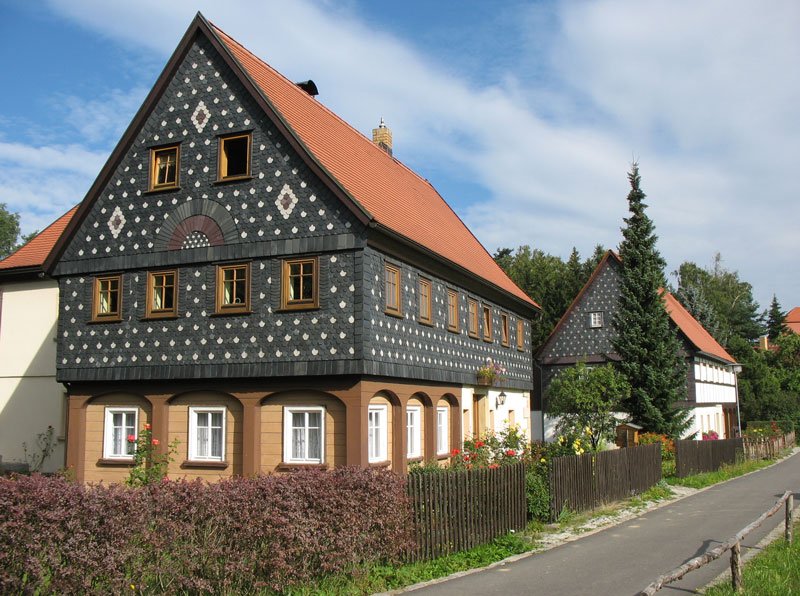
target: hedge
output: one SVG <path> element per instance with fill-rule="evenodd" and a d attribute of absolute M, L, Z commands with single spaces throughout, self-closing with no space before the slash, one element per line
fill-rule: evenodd
<path fill-rule="evenodd" d="M 138 592 L 179 593 L 194 592 L 215 593 L 281 591 L 332 573 L 350 572 L 366 562 L 393 562 L 401 560 L 412 546 L 412 520 L 403 478 L 388 471 L 341 468 L 327 472 L 311 470 L 285 475 L 230 479 L 213 484 L 172 480 L 136 489 L 115 485 L 82 486 L 57 477 L 40 476 L 0 478 L 0 593 L 107 593 Z"/>

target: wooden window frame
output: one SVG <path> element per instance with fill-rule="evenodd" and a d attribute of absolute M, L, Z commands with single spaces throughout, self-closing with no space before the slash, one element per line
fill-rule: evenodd
<path fill-rule="evenodd" d="M 217 176 L 217 182 L 246 179 L 251 178 L 252 154 L 252 132 L 241 132 L 218 137 L 218 153 Z M 227 175 L 228 165 L 228 159 L 225 150 L 225 144 L 236 139 L 247 138 L 247 157 L 246 172 L 243 174 Z"/>
<path fill-rule="evenodd" d="M 229 314 L 247 313 L 251 312 L 251 265 L 248 261 L 247 263 L 240 263 L 221 265 L 217 265 L 216 286 L 216 314 L 220 315 Z M 243 303 L 234 303 L 226 304 L 224 301 L 224 272 L 233 269 L 244 269 L 245 273 L 245 294 L 246 298 Z"/>
<path fill-rule="evenodd" d="M 134 453 L 114 453 L 113 444 L 113 418 L 114 414 L 133 414 L 134 421 L 133 428 L 134 444 L 138 437 L 139 408 L 132 406 L 122 406 L 120 407 L 105 407 L 104 416 L 103 459 L 115 460 L 132 461 L 134 457 Z M 127 451 L 126 447 L 130 444 L 123 432 L 123 451 Z M 122 428 L 128 428 L 127 426 Z"/>
<path fill-rule="evenodd" d="M 418 321 L 423 324 L 429 325 L 433 325 L 432 308 L 432 282 L 428 279 L 420 277 L 418 284 L 419 308 Z M 423 315 L 423 304 L 427 305 L 427 316 Z M 427 288 L 427 295 L 424 294 L 423 287 Z"/>
<path fill-rule="evenodd" d="M 509 317 L 507 313 L 500 313 L 501 321 L 501 345 L 505 347 L 510 347 L 510 338 Z"/>
<path fill-rule="evenodd" d="M 299 405 L 295 406 L 285 406 L 283 409 L 283 462 L 288 464 L 313 465 L 319 465 L 325 463 L 326 439 L 325 429 L 326 421 L 326 409 L 322 406 L 308 406 Z M 293 435 L 292 416 L 295 413 L 320 413 L 320 424 L 319 428 L 320 438 L 319 442 L 320 448 L 320 454 L 319 458 L 311 458 L 307 457 L 308 451 L 306 447 L 306 457 L 302 458 L 298 458 L 292 457 L 292 439 Z M 308 431 L 309 428 L 307 424 L 308 420 L 306 416 L 306 426 L 302 427 Z"/>
<path fill-rule="evenodd" d="M 468 335 L 473 338 L 479 338 L 479 318 L 478 303 L 476 299 L 468 298 Z"/>
<path fill-rule="evenodd" d="M 178 270 L 162 270 L 147 272 L 146 309 L 146 318 L 150 318 L 154 319 L 161 318 L 171 318 L 177 316 L 178 300 L 178 291 L 179 283 Z M 173 275 L 173 303 L 171 308 L 154 308 L 153 305 L 155 294 L 155 284 L 156 276 L 166 276 Z M 164 288 L 168 287 L 165 283 Z"/>
<path fill-rule="evenodd" d="M 384 263 L 384 287 L 385 313 L 397 317 L 402 317 L 402 312 L 401 271 L 400 267 L 389 263 Z M 388 288 L 390 276 L 394 277 L 395 281 L 394 286 L 394 305 L 390 305 L 389 296 L 390 289 Z"/>
<path fill-rule="evenodd" d="M 493 342 L 493 330 L 492 326 L 493 320 L 492 306 L 482 305 L 482 316 L 483 332 L 482 337 L 484 342 Z"/>
<path fill-rule="evenodd" d="M 300 258 L 286 259 L 282 261 L 281 300 L 281 310 L 304 310 L 315 309 L 319 307 L 319 261 L 318 257 L 313 257 L 309 258 Z M 301 276 L 305 275 L 302 269 L 303 265 L 311 265 L 312 269 L 312 289 L 313 295 L 311 299 L 303 298 L 290 298 L 291 280 L 291 270 L 293 265 L 301 265 Z"/>
<path fill-rule="evenodd" d="M 594 311 L 589 313 L 589 327 L 593 329 L 598 329 L 604 327 L 604 320 L 603 311 Z"/>
<path fill-rule="evenodd" d="M 409 459 L 421 458 L 423 453 L 422 448 L 422 435 L 421 431 L 422 427 L 422 408 L 419 406 L 407 406 L 406 411 L 406 438 L 407 442 L 406 449 L 406 457 Z"/>
<path fill-rule="evenodd" d="M 224 406 L 191 406 L 189 410 L 188 451 L 188 460 L 192 462 L 224 462 L 225 460 L 227 437 L 227 408 Z M 221 436 L 221 453 L 218 455 L 211 454 L 204 456 L 199 455 L 197 431 L 198 429 L 198 414 L 206 414 L 222 413 Z M 213 443 L 211 435 L 209 433 L 209 452 Z M 214 429 L 211 426 L 211 419 L 209 416 L 209 428 Z"/>
<path fill-rule="evenodd" d="M 454 333 L 459 333 L 459 323 L 458 302 L 459 294 L 457 290 L 449 289 L 447 291 L 447 330 Z"/>
<path fill-rule="evenodd" d="M 450 408 L 447 406 L 437 406 L 436 411 L 436 449 L 437 455 L 441 457 L 450 455 L 450 427 L 449 413 Z"/>
<path fill-rule="evenodd" d="M 518 318 L 516 328 L 517 326 L 517 349 L 520 351 L 524 351 L 524 321 Z"/>
<path fill-rule="evenodd" d="M 94 279 L 93 290 L 93 296 L 92 319 L 95 322 L 99 322 L 120 321 L 122 312 L 123 277 L 120 273 L 116 275 L 99 276 Z M 108 290 L 109 298 L 109 303 L 112 292 L 117 294 L 117 311 L 100 312 L 102 284 L 105 282 L 117 282 L 116 290 Z"/>
<path fill-rule="evenodd" d="M 385 404 L 372 404 L 368 406 L 367 431 L 368 453 L 368 463 L 374 463 L 384 462 L 388 460 L 388 406 Z"/>
<path fill-rule="evenodd" d="M 150 168 L 149 191 L 157 191 L 175 189 L 179 188 L 180 178 L 180 143 L 150 148 Z M 158 159 L 160 154 L 165 154 L 174 152 L 175 162 L 175 178 L 173 182 L 158 183 Z"/>

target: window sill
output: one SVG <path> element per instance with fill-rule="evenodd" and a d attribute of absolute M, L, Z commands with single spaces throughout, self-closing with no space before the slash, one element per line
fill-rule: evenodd
<path fill-rule="evenodd" d="M 182 462 L 180 467 L 184 469 L 226 469 L 230 464 L 226 461 L 211 461 L 191 460 L 187 460 Z"/>
<path fill-rule="evenodd" d="M 233 177 L 229 177 L 218 179 L 213 182 L 214 185 L 223 185 L 229 183 L 245 181 L 254 179 L 252 175 L 248 174 L 248 175 L 237 176 Z"/>
<path fill-rule="evenodd" d="M 402 312 L 393 310 L 384 310 L 384 313 L 389 316 L 402 319 L 404 317 L 403 316 Z"/>
<path fill-rule="evenodd" d="M 408 457 L 407 455 L 407 462 L 410 463 L 422 463 L 424 462 L 424 458 L 422 456 L 418 456 Z"/>
<path fill-rule="evenodd" d="M 311 311 L 320 309 L 319 304 L 305 304 L 301 305 L 288 305 L 282 306 L 278 309 L 275 310 L 275 312 L 286 312 Z"/>
<path fill-rule="evenodd" d="M 436 456 L 437 460 L 440 461 L 449 460 L 451 456 L 450 455 L 449 453 L 438 453 Z"/>
<path fill-rule="evenodd" d="M 306 469 L 310 469 L 327 470 L 329 467 L 327 463 L 310 463 L 288 462 L 282 462 L 276 466 L 276 471 L 287 472 L 296 471 Z"/>
<path fill-rule="evenodd" d="M 181 190 L 181 186 L 168 186 L 170 187 L 155 188 L 147 190 L 142 194 L 146 195 L 154 195 L 172 192 Z"/>
<path fill-rule="evenodd" d="M 90 319 L 86 324 L 99 324 L 114 323 L 118 323 L 122 321 L 122 317 L 108 317 L 110 318 Z"/>
<path fill-rule="evenodd" d="M 468 332 L 468 337 L 472 338 L 473 339 L 479 339 L 479 335 L 476 333 Z"/>
<path fill-rule="evenodd" d="M 132 467 L 134 464 L 134 458 L 100 458 L 97 462 L 97 466 L 111 467 L 115 466 L 122 467 Z"/>
<path fill-rule="evenodd" d="M 419 324 L 424 325 L 430 327 L 434 327 L 434 325 L 433 320 L 424 320 L 418 319 Z"/>
<path fill-rule="evenodd" d="M 457 328 L 452 328 L 448 327 L 447 330 L 447 331 L 451 333 L 458 334 L 460 333 L 460 330 Z"/>
<path fill-rule="evenodd" d="M 392 463 L 388 460 L 383 460 L 385 461 L 370 462 L 368 467 L 377 469 L 382 468 L 388 468 L 391 464 Z"/>
<path fill-rule="evenodd" d="M 173 313 L 168 314 L 155 314 L 147 315 L 141 318 L 142 321 L 159 320 L 172 320 L 181 318 L 180 315 Z"/>

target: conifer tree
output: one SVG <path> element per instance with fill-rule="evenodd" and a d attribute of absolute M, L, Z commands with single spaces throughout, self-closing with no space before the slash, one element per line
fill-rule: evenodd
<path fill-rule="evenodd" d="M 771 341 L 775 341 L 785 330 L 784 321 L 786 313 L 782 311 L 776 295 L 774 295 L 769 309 L 766 316 L 766 320 L 768 336 Z"/>
<path fill-rule="evenodd" d="M 641 189 L 638 164 L 634 163 L 628 176 L 631 188 L 628 198 L 630 216 L 624 219 L 623 238 L 619 252 L 622 260 L 619 309 L 613 320 L 615 332 L 614 347 L 621 359 L 619 368 L 631 386 L 631 396 L 623 403 L 634 422 L 643 426 L 646 430 L 678 437 L 688 426 L 688 412 L 677 407 L 676 403 L 686 399 L 686 366 L 680 353 L 681 347 L 675 330 L 672 326 L 662 296 L 666 283 L 664 274 L 665 262 L 656 249 L 657 238 L 652 220 L 646 215 L 645 195 Z"/>

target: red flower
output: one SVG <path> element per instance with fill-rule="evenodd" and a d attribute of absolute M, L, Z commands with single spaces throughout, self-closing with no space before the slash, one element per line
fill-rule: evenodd
<path fill-rule="evenodd" d="M 488 466 L 489 469 L 495 469 L 499 468 L 499 464 L 495 463 L 493 463 Z"/>
<path fill-rule="evenodd" d="M 153 446 L 158 446 L 159 444 L 159 440 L 157 439 L 151 439 L 153 440 L 151 442 Z"/>
<path fill-rule="evenodd" d="M 128 435 L 127 440 L 128 442 L 132 443 L 136 441 L 136 439 L 135 435 L 131 434 L 132 435 Z"/>
<path fill-rule="evenodd" d="M 460 452 L 460 450 L 458 449 L 453 449 L 451 453 L 452 456 L 455 456 L 459 454 Z"/>
<path fill-rule="evenodd" d="M 471 456 L 469 453 L 464 453 L 464 455 L 462 456 L 465 461 L 469 461 Z"/>
<path fill-rule="evenodd" d="M 486 444 L 482 441 L 479 440 L 475 442 L 475 447 L 478 448 L 482 447 Z"/>
<path fill-rule="evenodd" d="M 508 449 L 506 452 L 506 455 L 510 457 L 516 456 L 516 451 L 512 449 Z"/>
<path fill-rule="evenodd" d="M 147 423 L 146 423 L 144 427 L 144 428 L 146 431 L 150 431 L 151 429 L 151 424 Z"/>

